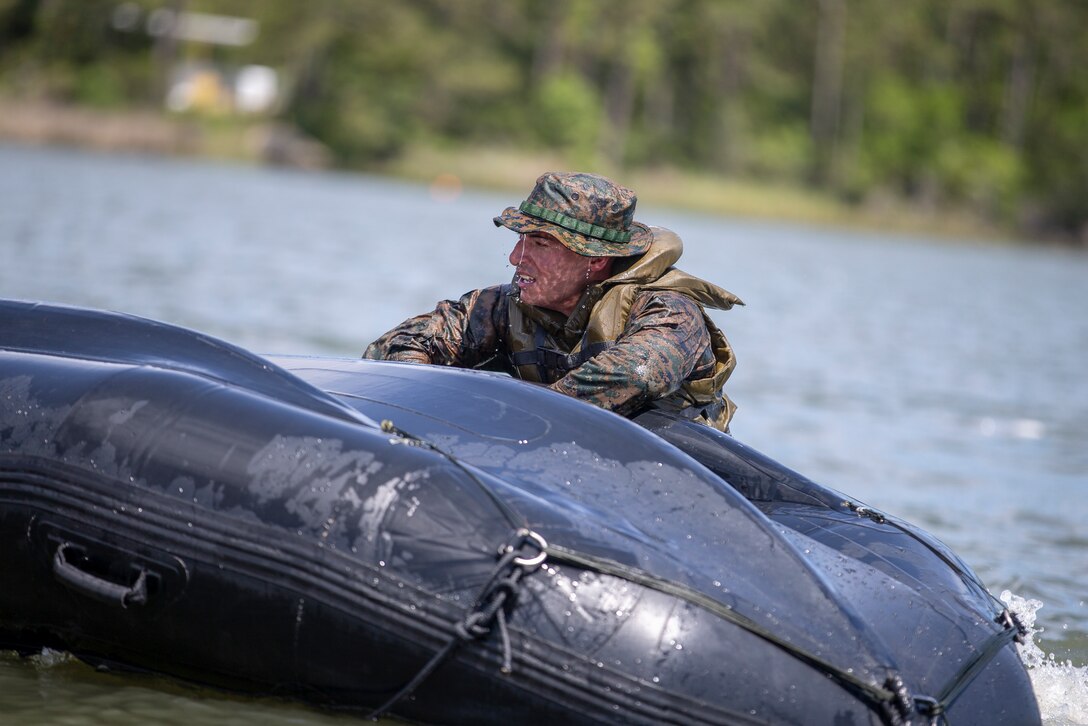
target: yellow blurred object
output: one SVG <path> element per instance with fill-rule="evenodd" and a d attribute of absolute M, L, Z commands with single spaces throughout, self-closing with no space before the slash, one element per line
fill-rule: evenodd
<path fill-rule="evenodd" d="M 194 110 L 204 112 L 226 112 L 230 110 L 231 102 L 231 93 L 224 85 L 218 73 L 208 70 L 196 72 L 191 80 L 189 90 L 189 107 Z"/>

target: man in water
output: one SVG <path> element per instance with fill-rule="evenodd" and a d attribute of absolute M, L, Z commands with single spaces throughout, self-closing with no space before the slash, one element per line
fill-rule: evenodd
<path fill-rule="evenodd" d="M 733 294 L 673 267 L 682 252 L 682 242 L 674 232 L 633 221 L 637 197 L 632 191 L 596 174 L 549 172 L 540 177 L 525 203 L 505 210 L 493 222 L 520 234 L 508 261 L 517 268 L 512 283 L 471 291 L 456 301 L 440 301 L 433 312 L 410 318 L 369 345 L 363 357 L 502 371 L 630 417 L 651 408 L 666 409 L 726 432 L 735 407 L 722 389 L 736 362 L 726 337 L 705 314 L 704 308 L 728 309 L 742 302 Z"/>

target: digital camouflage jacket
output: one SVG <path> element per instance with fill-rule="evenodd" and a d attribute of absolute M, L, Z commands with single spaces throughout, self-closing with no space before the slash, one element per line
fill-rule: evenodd
<path fill-rule="evenodd" d="M 555 390 L 630 417 L 650 407 L 665 408 L 726 431 L 735 407 L 721 389 L 735 366 L 735 358 L 727 339 L 704 312 L 704 307 L 727 309 L 742 303 L 735 295 L 673 267 L 683 251 L 681 239 L 669 230 L 653 227 L 654 240 L 646 254 L 618 261 L 611 278 L 589 288 L 570 317 L 521 303 L 516 285 L 502 285 L 471 291 L 456 301 L 441 301 L 432 312 L 410 318 L 369 345 L 363 357 L 502 371 L 523 379 L 548 385 Z"/>

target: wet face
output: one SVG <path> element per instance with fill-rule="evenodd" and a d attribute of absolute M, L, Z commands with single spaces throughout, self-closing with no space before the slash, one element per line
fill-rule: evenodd
<path fill-rule="evenodd" d="M 591 283 L 601 279 L 602 270 L 606 270 L 611 262 L 606 258 L 594 258 L 582 256 L 566 247 L 554 237 L 542 232 L 521 235 L 510 255 L 509 262 L 516 267 L 514 282 L 519 286 L 521 300 L 528 304 L 570 315 L 584 292 Z"/>

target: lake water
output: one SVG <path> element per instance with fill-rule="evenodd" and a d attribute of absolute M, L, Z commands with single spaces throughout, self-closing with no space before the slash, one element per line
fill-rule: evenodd
<path fill-rule="evenodd" d="M 998 246 L 719 218 L 670 211 L 643 204 L 639 218 L 675 229 L 687 244 L 681 266 L 738 294 L 748 305 L 712 315 L 731 339 L 740 360 L 728 389 L 740 406 L 733 428 L 734 436 L 824 484 L 925 527 L 970 563 L 995 595 L 1005 595 L 1037 631 L 1025 653 L 1048 725 L 1088 723 L 1088 287 L 1088 255 L 1072 251 Z M 460 193 L 362 175 L 291 172 L 137 156 L 103 156 L 71 151 L 0 146 L 0 297 L 41 300 L 118 310 L 195 328 L 259 352 L 357 356 L 369 341 L 407 316 L 430 309 L 438 299 L 509 279 L 512 233 L 492 227 L 491 218 L 519 196 L 467 191 Z M 0 722 L 27 724 L 229 724 L 348 724 L 362 721 L 270 701 L 234 698 L 161 679 L 101 674 L 54 653 L 27 662 L 0 653 Z M 526 170 L 526 190 L 539 170 Z"/>

